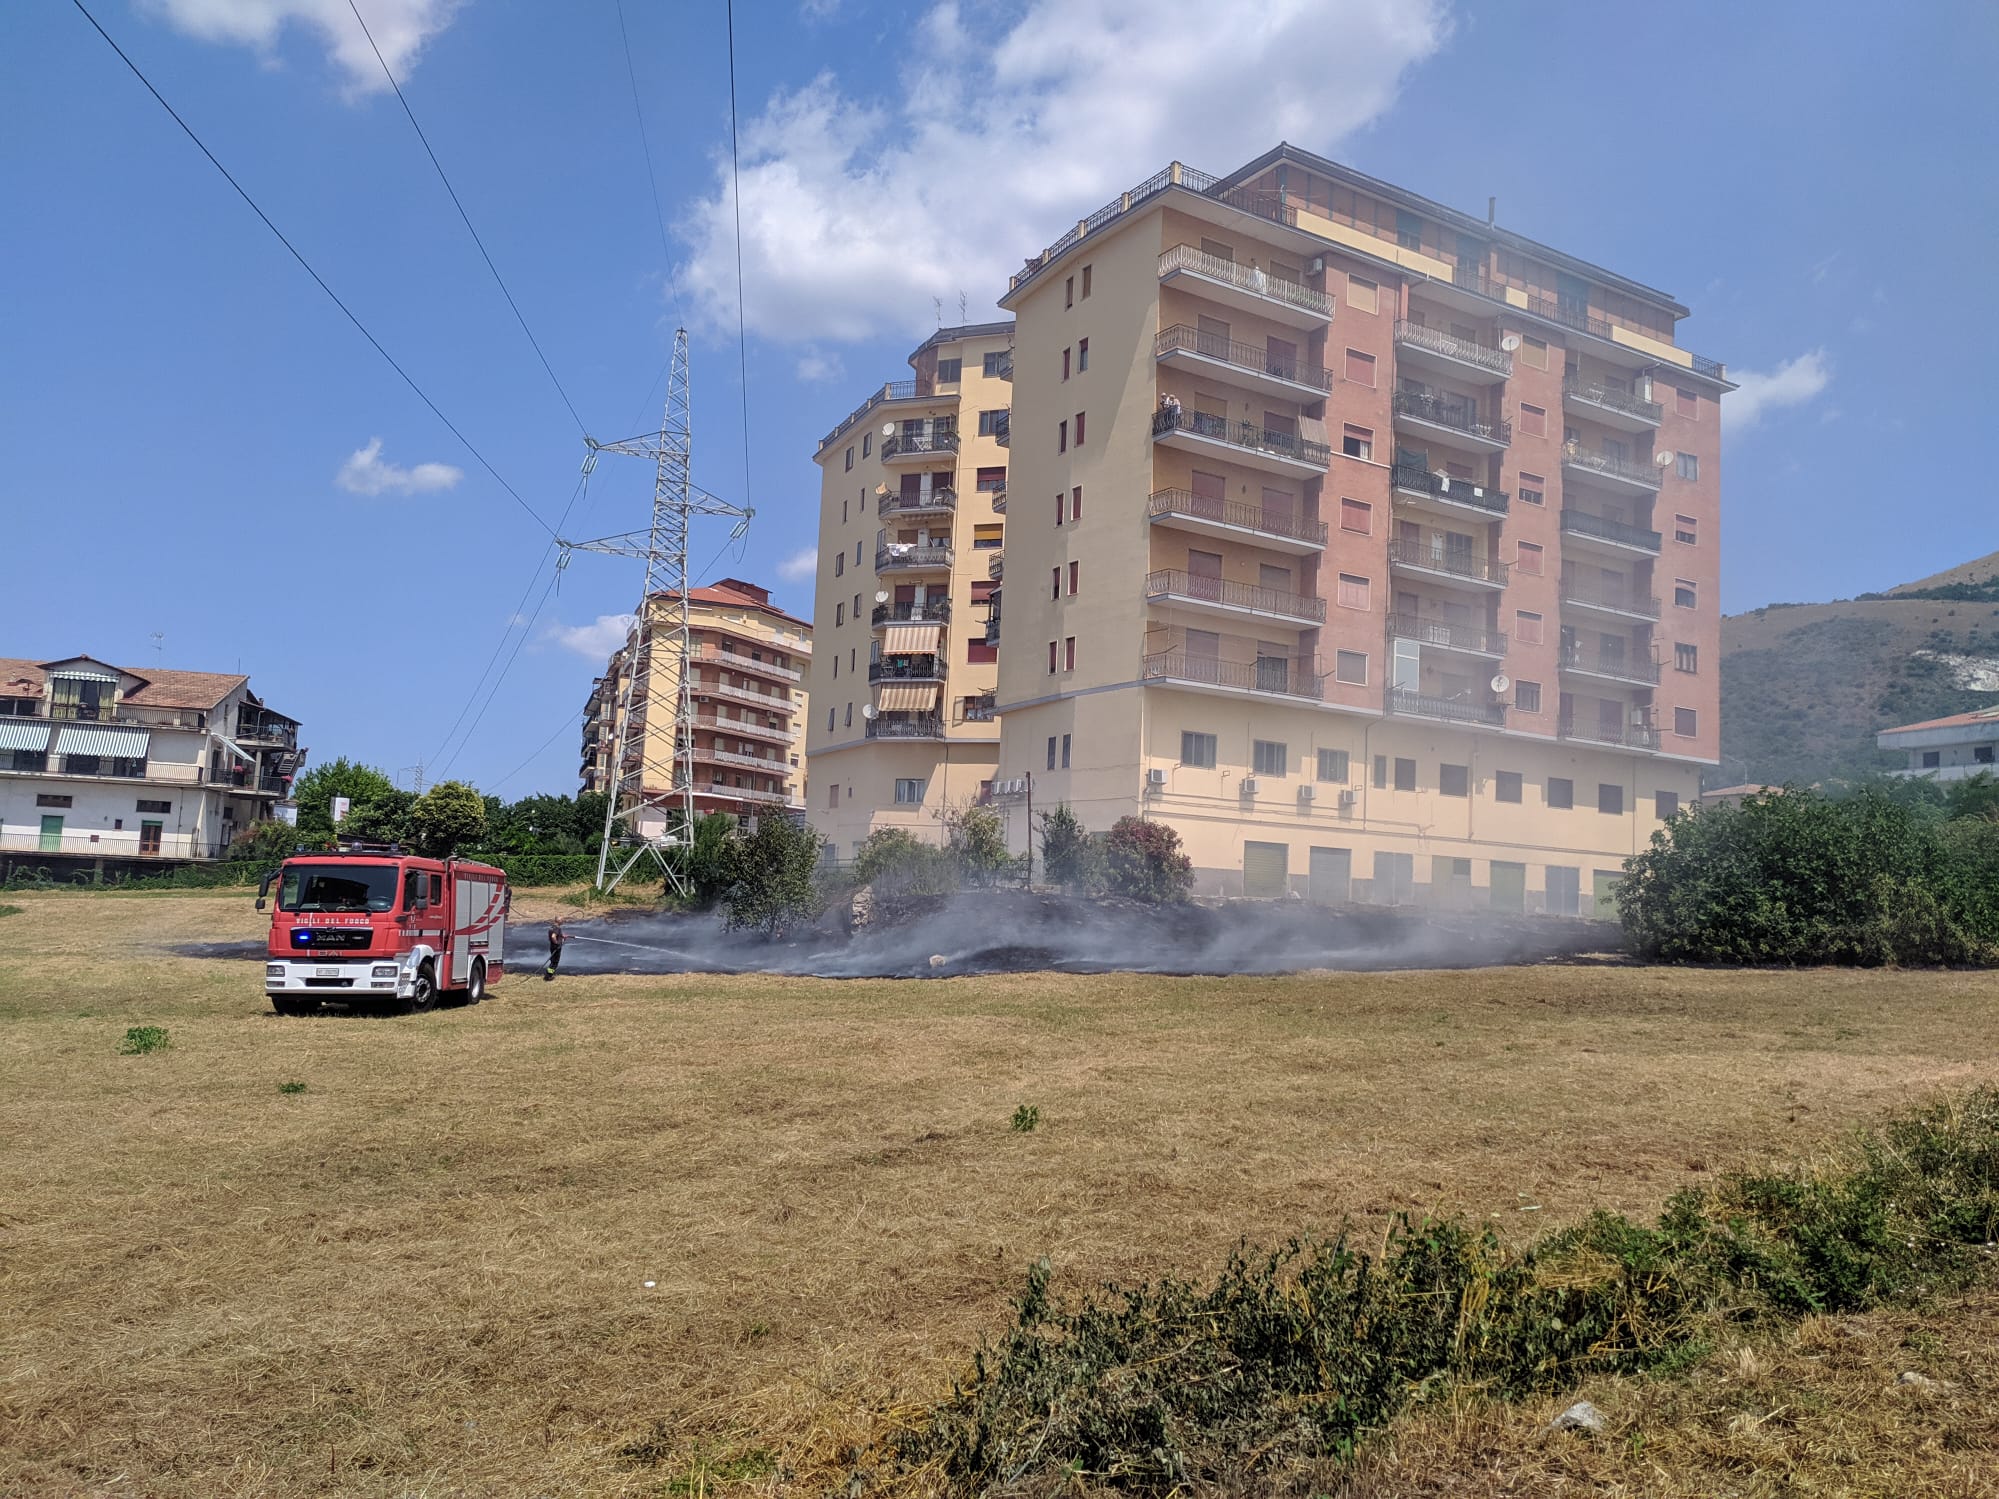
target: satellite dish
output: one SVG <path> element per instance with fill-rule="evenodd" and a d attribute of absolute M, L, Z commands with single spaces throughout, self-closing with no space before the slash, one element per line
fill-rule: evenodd
<path fill-rule="evenodd" d="M 1501 349 L 1509 354 L 1518 350 L 1522 341 L 1519 335 L 1514 333 L 1508 333 L 1501 338 Z"/>
<path fill-rule="evenodd" d="M 881 429 L 881 435 L 885 437 L 893 436 L 897 429 L 895 423 L 891 422 L 885 422 Z"/>
<path fill-rule="evenodd" d="M 874 596 L 874 602 L 878 604 L 887 603 L 890 599 L 890 595 L 888 591 L 884 590 L 878 590 Z"/>
<path fill-rule="evenodd" d="M 1511 687 L 1511 680 L 1503 672 L 1494 675 L 1491 679 L 1489 685 L 1491 691 L 1496 695 L 1504 695 Z"/>
<path fill-rule="evenodd" d="M 863 705 L 862 714 L 865 720 L 873 721 L 878 715 L 878 710 L 873 703 Z"/>
<path fill-rule="evenodd" d="M 1672 464 L 1675 460 L 1676 454 L 1671 450 L 1662 450 L 1654 455 L 1654 465 L 1662 469 Z"/>

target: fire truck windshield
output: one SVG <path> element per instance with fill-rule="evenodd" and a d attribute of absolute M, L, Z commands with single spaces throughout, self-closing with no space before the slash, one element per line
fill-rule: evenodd
<path fill-rule="evenodd" d="M 278 909 L 285 912 L 386 912 L 394 908 L 398 877 L 395 866 L 309 865 L 286 868 L 278 901 Z"/>

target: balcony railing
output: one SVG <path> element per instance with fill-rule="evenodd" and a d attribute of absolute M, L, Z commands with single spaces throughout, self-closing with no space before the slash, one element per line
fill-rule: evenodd
<path fill-rule="evenodd" d="M 1508 647 L 1508 637 L 1503 633 L 1482 627 L 1430 617 L 1391 613 L 1386 620 L 1389 637 L 1491 656 L 1504 656 Z"/>
<path fill-rule="evenodd" d="M 1657 553 L 1662 547 L 1661 532 L 1634 526 L 1566 507 L 1561 511 L 1561 528 L 1564 533 L 1584 536 Z"/>
<path fill-rule="evenodd" d="M 1323 697 L 1323 676 L 1316 671 L 1314 662 L 1281 657 L 1268 657 L 1249 663 L 1228 661 L 1183 650 L 1171 650 L 1142 657 L 1141 680 L 1170 681 L 1317 700 Z"/>
<path fill-rule="evenodd" d="M 1386 700 L 1387 711 L 1398 716 L 1414 716 L 1493 727 L 1504 726 L 1505 708 L 1497 704 L 1479 704 L 1453 697 L 1449 698 L 1390 688 Z"/>
<path fill-rule="evenodd" d="M 1008 347 L 998 358 L 992 373 L 995 378 L 1011 382 L 1014 377 L 1014 350 Z"/>
<path fill-rule="evenodd" d="M 703 728 L 781 743 L 794 743 L 798 734 L 794 729 L 767 726 L 745 720 L 728 718 L 714 712 L 696 711 L 693 716 L 696 723 Z"/>
<path fill-rule="evenodd" d="M 752 689 L 716 682 L 696 679 L 690 686 L 690 693 L 695 696 L 708 696 L 759 707 L 767 711 L 789 714 L 795 711 L 791 695 L 760 693 Z M 632 714 L 633 721 L 643 723 L 643 704 L 635 702 Z"/>
<path fill-rule="evenodd" d="M 1575 300 L 1548 296 L 1509 286 L 1492 278 L 1482 267 L 1467 264 L 1454 267 L 1451 284 L 1535 316 L 1610 342 L 1616 342 L 1612 323 Z M 1688 352 L 1694 373 L 1725 380 L 1725 367 L 1721 362 Z M 1630 329 L 1652 339 L 1660 336 L 1644 329 Z M 1670 345 L 1671 335 L 1659 340 Z"/>
<path fill-rule="evenodd" d="M 1513 370 L 1512 354 L 1458 337 L 1441 330 L 1404 320 L 1395 323 L 1394 336 L 1397 342 L 1460 361 L 1505 377 L 1510 377 Z"/>
<path fill-rule="evenodd" d="M 786 760 L 748 755 L 697 745 L 692 752 L 695 762 L 710 762 L 751 769 L 779 777 L 786 776 L 791 768 Z"/>
<path fill-rule="evenodd" d="M 871 625 L 878 626 L 894 623 L 929 622 L 947 622 L 951 616 L 951 605 L 949 599 L 937 598 L 921 602 L 887 603 L 875 606 L 871 616 Z"/>
<path fill-rule="evenodd" d="M 1614 411 L 1655 424 L 1663 419 L 1663 406 L 1618 388 L 1583 379 L 1575 375 L 1565 375 L 1563 386 L 1564 395 L 1581 403 Z"/>
<path fill-rule="evenodd" d="M 1473 553 L 1452 551 L 1420 542 L 1397 539 L 1390 541 L 1388 548 L 1390 563 L 1487 583 L 1507 584 L 1510 576 L 1509 564 Z"/>
<path fill-rule="evenodd" d="M 1005 514 L 1007 507 L 1007 491 L 1003 488 L 989 491 L 991 509 L 996 514 Z"/>
<path fill-rule="evenodd" d="M 1148 499 L 1148 515 L 1152 517 L 1177 516 L 1206 521 L 1322 546 L 1328 542 L 1329 530 L 1326 522 L 1301 518 L 1288 512 L 1271 510 L 1254 503 L 1198 496 L 1187 490 L 1170 489 L 1153 492 Z"/>
<path fill-rule="evenodd" d="M 1559 738 L 1604 745 L 1654 750 L 1659 746 L 1659 731 L 1655 726 L 1626 724 L 1615 726 L 1580 724 L 1571 719 L 1558 720 L 1557 733 Z"/>
<path fill-rule="evenodd" d="M 1573 444 L 1566 444 L 1562 453 L 1562 463 L 1653 490 L 1659 489 L 1662 481 L 1659 469 L 1652 465 L 1635 463 L 1630 460 L 1599 452 L 1591 452 Z"/>
<path fill-rule="evenodd" d="M 964 722 L 990 722 L 997 719 L 996 694 L 986 694 L 979 696 L 967 696 L 959 700 L 959 721 Z"/>
<path fill-rule="evenodd" d="M 1610 588 L 1565 581 L 1562 586 L 1560 596 L 1563 602 L 1657 620 L 1660 616 L 1661 608 L 1659 598 L 1629 589 Z"/>
<path fill-rule="evenodd" d="M 1391 472 L 1395 489 L 1431 496 L 1455 504 L 1487 511 L 1495 515 L 1506 515 L 1510 507 L 1510 495 L 1505 491 L 1483 487 L 1469 481 L 1433 472 L 1415 464 L 1397 463 Z"/>
<path fill-rule="evenodd" d="M 878 547 L 875 556 L 875 568 L 877 572 L 900 569 L 949 569 L 953 560 L 953 548 L 947 544 L 893 543 Z"/>
<path fill-rule="evenodd" d="M 780 789 L 771 790 L 761 788 L 735 787 L 712 782 L 703 784 L 697 782 L 692 789 L 696 797 L 710 797 L 719 799 L 784 804 L 792 804 L 790 792 Z"/>
<path fill-rule="evenodd" d="M 989 581 L 998 582 L 1003 581 L 1004 567 L 1004 552 L 993 552 L 987 563 L 987 577 Z"/>
<path fill-rule="evenodd" d="M 1630 658 L 1620 653 L 1587 653 L 1580 644 L 1563 648 L 1560 654 L 1560 665 L 1563 670 L 1628 682 L 1655 686 L 1660 682 L 1661 668 L 1657 661 Z"/>
<path fill-rule="evenodd" d="M 912 433 L 900 432 L 884 438 L 880 448 L 881 458 L 885 461 L 893 457 L 918 455 L 954 455 L 959 452 L 960 440 L 957 430 L 950 430 Z"/>
<path fill-rule="evenodd" d="M 1329 393 L 1334 382 L 1330 370 L 1294 359 L 1272 358 L 1267 348 L 1236 342 L 1222 335 L 1204 332 L 1186 325 L 1174 325 L 1155 337 L 1155 358 L 1177 353 L 1187 353 L 1275 379 Z"/>
<path fill-rule="evenodd" d="M 999 446 L 1010 448 L 1010 409 L 1002 412 L 995 418 L 989 434 Z"/>
<path fill-rule="evenodd" d="M 1175 570 L 1160 570 L 1152 573 L 1146 578 L 1145 593 L 1149 599 L 1172 599 L 1192 600 L 1259 613 L 1323 623 L 1327 614 L 1324 599 Z"/>
<path fill-rule="evenodd" d="M 955 512 L 957 497 L 954 490 L 942 489 L 923 494 L 892 493 L 878 501 L 877 514 L 884 518 L 900 514 Z"/>
<path fill-rule="evenodd" d="M 941 681 L 947 673 L 943 659 L 933 654 L 927 654 L 898 659 L 871 661 L 868 670 L 869 682 L 912 680 L 917 681 Z"/>
<path fill-rule="evenodd" d="M 1334 314 L 1333 300 L 1328 294 L 1270 274 L 1260 268 L 1252 268 L 1216 256 L 1192 246 L 1181 244 L 1166 250 L 1159 259 L 1159 273 L 1162 277 L 1179 272 L 1190 273 L 1227 284 L 1239 290 L 1307 311 L 1329 320 Z"/>
<path fill-rule="evenodd" d="M 1474 437 L 1504 445 L 1511 442 L 1511 423 L 1506 421 L 1488 422 L 1479 420 L 1475 404 L 1463 398 L 1422 391 L 1396 390 L 1393 402 L 1395 415 L 1420 420 Z"/>
<path fill-rule="evenodd" d="M 822 449 L 851 427 L 857 420 L 884 402 L 918 398 L 931 399 L 937 395 L 934 384 L 911 379 L 885 383 L 822 438 L 820 445 Z"/>
<path fill-rule="evenodd" d="M 1330 464 L 1330 449 L 1327 444 L 1309 441 L 1294 434 L 1267 430 L 1251 423 L 1231 420 L 1219 415 L 1168 408 L 1153 412 L 1152 431 L 1155 438 L 1182 431 L 1242 448 L 1265 453 L 1322 468 Z"/>
<path fill-rule="evenodd" d="M 938 715 L 922 715 L 914 716 L 885 714 L 866 721 L 865 734 L 866 739 L 894 740 L 941 739 L 944 735 L 944 722 Z"/>
<path fill-rule="evenodd" d="M 768 660 L 761 660 L 722 648 L 711 643 L 702 643 L 689 652 L 692 659 L 705 663 L 723 665 L 752 674 L 762 675 L 793 682 L 802 680 L 799 671 Z"/>

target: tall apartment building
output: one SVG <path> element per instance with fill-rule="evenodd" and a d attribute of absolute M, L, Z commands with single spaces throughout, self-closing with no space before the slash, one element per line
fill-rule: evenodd
<path fill-rule="evenodd" d="M 696 725 L 693 740 L 695 814 L 725 813 L 745 822 L 762 812 L 800 807 L 804 786 L 798 726 L 809 704 L 802 682 L 812 651 L 812 626 L 771 604 L 768 589 L 731 577 L 691 591 L 689 598 L 691 689 Z M 643 749 L 626 768 L 640 771 L 644 796 L 665 806 L 674 800 L 673 708 L 679 689 L 677 661 L 651 651 L 654 637 L 677 627 L 678 594 L 659 594 L 650 600 L 629 709 L 644 730 Z M 580 778 L 582 791 L 610 791 L 623 721 L 627 651 L 619 650 L 592 684 L 584 713 Z M 666 826 L 664 809 L 656 818 L 639 820 L 640 831 L 659 833 Z"/>
<path fill-rule="evenodd" d="M 1662 292 L 1309 153 L 1282 145 L 1222 179 L 1175 164 L 1083 221 L 1015 274 L 1001 305 L 1015 316 L 1007 596 L 998 684 L 1001 779 L 1033 775 L 1036 805 L 1067 801 L 1093 829 L 1131 813 L 1170 823 L 1184 838 L 1202 890 L 1590 912 L 1662 818 L 1697 795 L 1700 770 L 1718 757 L 1719 398 L 1731 388 L 1721 365 L 1678 346 L 1674 326 L 1689 310 Z"/>
<path fill-rule="evenodd" d="M 996 625 L 1007 505 L 1012 324 L 1001 322 L 941 329 L 909 356 L 914 378 L 882 386 L 824 437 L 815 456 L 822 472 L 816 617 L 821 648 L 815 653 L 807 744 L 812 775 L 809 819 L 843 857 L 876 828 L 895 826 L 934 841 L 940 836 L 939 812 L 974 800 L 995 774 L 1000 739 L 993 713 Z"/>
<path fill-rule="evenodd" d="M 83 870 L 128 870 L 160 863 L 222 858 L 239 833 L 276 815 L 305 756 L 297 744 L 298 722 L 265 706 L 243 675 L 114 666 L 87 655 L 51 661 L 0 659 L 0 879 L 17 870 L 44 869 L 59 877 Z"/>

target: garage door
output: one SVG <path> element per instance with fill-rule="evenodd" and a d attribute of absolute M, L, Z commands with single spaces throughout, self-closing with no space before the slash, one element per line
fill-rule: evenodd
<path fill-rule="evenodd" d="M 1490 895 L 1492 908 L 1499 911 L 1519 913 L 1525 910 L 1525 867 L 1523 863 L 1494 861 L 1490 864 Z"/>
<path fill-rule="evenodd" d="M 1314 847 L 1309 852 L 1308 897 L 1315 903 L 1331 905 L 1345 903 L 1350 899 L 1351 851 L 1346 848 Z"/>
<path fill-rule="evenodd" d="M 1246 842 L 1244 848 L 1244 893 L 1251 897 L 1272 898 L 1284 895 L 1288 887 L 1288 845 L 1280 843 Z"/>

